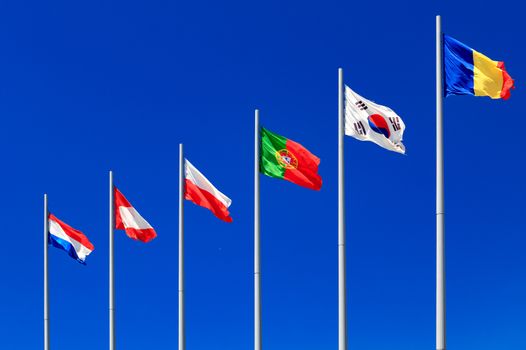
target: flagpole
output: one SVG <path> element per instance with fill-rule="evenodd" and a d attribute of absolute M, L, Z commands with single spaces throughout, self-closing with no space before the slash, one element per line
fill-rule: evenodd
<path fill-rule="evenodd" d="M 257 108 L 255 111 L 254 148 L 254 350 L 261 350 L 262 346 L 261 327 L 261 285 L 260 262 L 260 184 L 259 165 L 260 159 L 259 154 L 260 150 L 259 131 L 259 111 Z"/>
<path fill-rule="evenodd" d="M 44 248 L 44 287 L 43 285 L 44 293 L 44 350 L 50 350 L 49 331 L 49 301 L 48 278 L 48 234 L 49 230 L 48 213 L 48 201 L 47 194 L 44 194 Z"/>
<path fill-rule="evenodd" d="M 115 302 L 114 279 L 114 214 L 114 197 L 113 172 L 109 170 L 109 350 L 115 350 L 115 307 L 114 302 Z"/>
<path fill-rule="evenodd" d="M 344 137 L 345 133 L 344 106 L 344 94 L 343 69 L 339 67 L 338 72 L 338 322 L 338 350 L 347 350 L 347 326 L 346 303 L 346 263 L 345 240 L 345 213 L 344 180 Z"/>
<path fill-rule="evenodd" d="M 184 214 L 184 206 L 183 208 L 184 200 L 184 162 L 183 145 L 182 142 L 179 146 L 179 270 L 178 302 L 179 306 L 178 323 L 178 350 L 185 350 L 186 341 L 185 340 L 185 323 L 184 294 Z"/>
<path fill-rule="evenodd" d="M 444 238 L 445 234 L 444 219 L 444 171 L 443 148 L 443 84 L 442 69 L 443 65 L 441 16 L 436 16 L 436 350 L 446 350 L 445 317 L 445 243 Z"/>

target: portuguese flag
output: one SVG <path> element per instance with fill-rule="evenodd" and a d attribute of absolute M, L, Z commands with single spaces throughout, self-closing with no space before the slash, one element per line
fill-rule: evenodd
<path fill-rule="evenodd" d="M 260 167 L 260 172 L 268 176 L 287 180 L 301 186 L 316 190 L 320 190 L 322 184 L 322 180 L 318 173 L 318 167 L 321 160 L 311 153 L 300 144 L 277 134 L 271 132 L 265 128 L 261 128 Z"/>

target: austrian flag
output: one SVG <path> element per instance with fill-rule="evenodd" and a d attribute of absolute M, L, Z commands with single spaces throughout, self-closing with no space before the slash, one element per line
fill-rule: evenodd
<path fill-rule="evenodd" d="M 184 193 L 185 199 L 189 200 L 200 206 L 207 208 L 218 218 L 226 222 L 231 222 L 233 221 L 228 209 L 232 202 L 230 198 L 229 198 L 221 192 L 198 170 L 187 160 L 185 158 L 185 191 Z"/>
<path fill-rule="evenodd" d="M 115 186 L 114 189 L 115 224 L 115 229 L 125 230 L 126 234 L 131 238 L 145 243 L 154 239 L 157 235 L 155 231 L 152 227 L 137 211 L 128 201 L 120 191 Z"/>

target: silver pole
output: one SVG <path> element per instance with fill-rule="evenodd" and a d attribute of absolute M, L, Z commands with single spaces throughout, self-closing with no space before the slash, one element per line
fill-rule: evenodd
<path fill-rule="evenodd" d="M 109 171 L 109 350 L 115 350 L 115 305 L 114 276 L 114 226 L 115 228 L 114 219 L 114 194 L 113 175 L 112 171 Z"/>
<path fill-rule="evenodd" d="M 441 17 L 436 15 L 436 350 L 446 350 L 445 319 L 445 243 L 444 238 L 445 234 L 444 221 L 444 172 L 443 149 L 443 83 L 442 70 L 443 66 Z"/>
<path fill-rule="evenodd" d="M 345 217 L 344 182 L 344 140 L 345 130 L 344 107 L 344 94 L 343 69 L 339 67 L 338 72 L 338 318 L 338 350 L 347 350 L 347 331 L 346 298 L 346 273 L 345 232 Z"/>
<path fill-rule="evenodd" d="M 261 350 L 262 346 L 261 331 L 261 285 L 260 262 L 260 183 L 259 166 L 260 158 L 259 154 L 260 150 L 259 129 L 259 111 L 257 108 L 255 111 L 254 148 L 254 323 L 254 350 Z"/>
<path fill-rule="evenodd" d="M 184 315 L 185 311 L 184 306 L 184 214 L 184 177 L 185 179 L 184 165 L 183 144 L 179 144 L 179 149 L 179 274 L 178 301 L 179 305 L 178 326 L 179 324 L 178 331 L 179 338 L 178 349 L 180 350 L 184 350 L 186 345 L 185 336 L 185 326 L 184 322 L 185 320 Z"/>
<path fill-rule="evenodd" d="M 48 235 L 49 231 L 48 210 L 48 201 L 47 194 L 44 194 L 44 248 L 44 287 L 43 285 L 44 291 L 44 350 L 50 350 L 49 331 L 49 301 L 48 278 Z"/>

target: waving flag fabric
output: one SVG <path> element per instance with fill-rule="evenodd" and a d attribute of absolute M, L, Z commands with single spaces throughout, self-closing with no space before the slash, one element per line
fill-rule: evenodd
<path fill-rule="evenodd" d="M 132 239 L 141 241 L 146 243 L 154 239 L 157 235 L 155 231 L 151 226 L 137 211 L 128 201 L 120 191 L 115 186 L 114 191 L 115 213 L 115 228 L 118 229 L 125 230 L 126 234 Z"/>
<path fill-rule="evenodd" d="M 508 99 L 510 96 L 510 89 L 514 88 L 514 82 L 505 69 L 504 62 L 494 61 L 482 54 L 451 37 L 444 35 L 443 39 L 444 65 L 444 92 L 446 96 L 455 95 L 465 95 L 488 96 L 494 99 Z"/>
<path fill-rule="evenodd" d="M 402 142 L 405 125 L 403 121 L 394 111 L 387 107 L 377 104 L 362 97 L 356 93 L 347 86 L 345 86 L 345 134 L 362 141 L 371 141 L 386 149 L 400 153 L 405 154 L 405 147 Z"/>
<path fill-rule="evenodd" d="M 322 180 L 318 172 L 318 167 L 320 163 L 320 159 L 311 153 L 301 145 L 296 142 L 274 133 L 264 128 L 261 128 L 261 141 L 260 172 L 268 176 L 283 179 L 294 183 L 301 186 L 315 190 L 320 190 L 322 185 Z"/>
<path fill-rule="evenodd" d="M 232 202 L 230 198 L 229 198 L 221 192 L 198 170 L 187 160 L 185 158 L 185 199 L 189 200 L 200 206 L 207 208 L 218 218 L 226 222 L 233 222 L 228 209 Z"/>
<path fill-rule="evenodd" d="M 52 214 L 48 214 L 48 219 L 49 230 L 48 239 L 48 244 L 65 251 L 74 259 L 83 264 L 85 264 L 85 259 L 95 248 L 85 235 L 80 231 L 75 229 L 61 221 Z"/>

